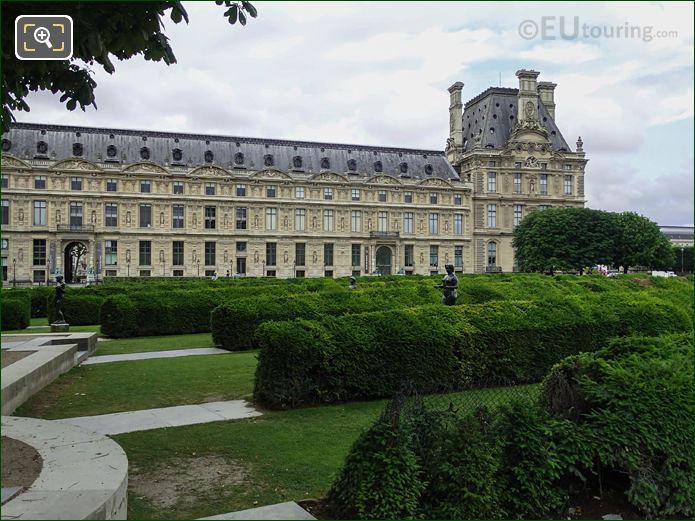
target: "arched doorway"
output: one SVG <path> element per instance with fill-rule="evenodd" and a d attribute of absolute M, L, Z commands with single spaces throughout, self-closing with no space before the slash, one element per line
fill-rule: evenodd
<path fill-rule="evenodd" d="M 392 253 L 391 249 L 387 246 L 379 246 L 376 251 L 375 258 L 376 265 L 376 269 L 382 276 L 391 275 L 392 269 Z"/>
<path fill-rule="evenodd" d="M 86 277 L 87 259 L 87 255 L 88 251 L 87 247 L 84 243 L 75 241 L 70 243 L 65 247 L 64 254 L 64 278 L 66 283 L 77 283 Z"/>

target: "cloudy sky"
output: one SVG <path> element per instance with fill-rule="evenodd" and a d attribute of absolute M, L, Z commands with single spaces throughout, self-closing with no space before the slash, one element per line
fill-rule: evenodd
<path fill-rule="evenodd" d="M 97 110 L 67 112 L 54 95 L 37 93 L 28 98 L 33 111 L 18 116 L 21 121 L 293 139 L 443 149 L 448 130 L 448 86 L 457 80 L 465 83 L 463 98 L 468 100 L 489 86 L 517 87 L 516 69 L 531 68 L 541 72 L 540 80 L 556 82 L 556 120 L 567 141 L 573 145 L 580 134 L 589 160 L 586 179 L 588 207 L 641 213 L 662 224 L 693 225 L 693 4 L 661 2 L 635 4 L 619 3 L 469 3 L 441 2 L 325 3 L 253 2 L 260 14 L 245 27 L 229 25 L 222 15 L 224 9 L 211 2 L 185 3 L 191 24 L 166 22 L 166 28 L 179 63 L 170 67 L 138 59 L 117 63 L 114 76 L 95 68 Z"/>

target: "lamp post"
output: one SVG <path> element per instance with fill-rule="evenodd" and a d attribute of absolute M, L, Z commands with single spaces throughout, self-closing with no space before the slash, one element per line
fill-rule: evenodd
<path fill-rule="evenodd" d="M 197 264 L 197 273 L 198 279 L 200 276 L 200 261 L 198 258 L 196 262 Z"/>
<path fill-rule="evenodd" d="M 13 258 L 13 288 L 17 287 L 16 286 L 16 258 Z"/>
<path fill-rule="evenodd" d="M 164 250 L 160 250 L 160 260 L 162 264 L 162 276 L 165 277 L 165 261 Z"/>
<path fill-rule="evenodd" d="M 127 276 L 129 279 L 129 274 L 131 259 L 131 254 L 129 248 L 127 251 L 126 249 L 126 254 L 127 272 Z"/>
<path fill-rule="evenodd" d="M 681 275 L 683 275 L 684 269 L 684 247 L 682 247 L 680 248 L 681 252 Z"/>
<path fill-rule="evenodd" d="M 46 285 L 48 286 L 50 279 L 50 274 L 51 260 L 49 256 L 46 263 L 47 265 L 46 281 Z"/>

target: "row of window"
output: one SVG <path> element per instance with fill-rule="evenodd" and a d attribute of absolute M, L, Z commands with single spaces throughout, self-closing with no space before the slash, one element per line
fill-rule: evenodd
<path fill-rule="evenodd" d="M 497 193 L 497 173 L 493 172 L 488 172 L 487 179 L 487 193 Z M 539 178 L 539 193 L 542 195 L 548 195 L 548 174 L 541 174 Z M 514 173 L 513 193 L 518 194 L 522 193 L 522 173 Z M 564 175 L 564 195 L 573 195 L 572 180 L 572 175 Z"/>
<path fill-rule="evenodd" d="M 487 228 L 497 228 L 497 204 L 488 204 L 487 207 Z M 523 205 L 513 205 L 513 225 L 518 226 L 521 222 L 523 215 Z M 540 210 L 544 210 L 552 207 L 550 205 L 539 205 L 538 208 Z"/>
<path fill-rule="evenodd" d="M 47 201 L 33 201 L 33 225 L 38 226 L 47 226 Z M 82 227 L 84 219 L 83 204 L 79 202 L 71 202 L 69 208 L 69 226 L 74 227 Z M 104 227 L 118 227 L 118 205 L 114 203 L 105 203 L 104 208 Z M 171 226 L 175 229 L 185 229 L 185 206 L 175 204 L 171 206 L 172 216 Z M 152 205 L 142 203 L 139 207 L 139 228 L 149 228 L 153 226 Z M 204 206 L 204 229 L 217 229 L 217 206 Z M 276 231 L 278 227 L 278 208 L 265 208 L 265 229 L 269 231 Z M 303 208 L 297 208 L 294 212 L 294 231 L 306 231 L 307 210 Z M 331 209 L 323 209 L 322 231 L 335 232 L 335 211 Z M 246 230 L 248 226 L 248 219 L 247 208 L 239 207 L 235 211 L 235 226 L 237 230 Z M 415 234 L 414 212 L 403 212 L 403 234 Z M 363 219 L 361 210 L 351 210 L 351 232 L 361 232 Z M 384 232 L 389 231 L 389 212 L 381 211 L 377 215 L 377 231 Z M 439 213 L 429 213 L 429 234 L 439 234 Z M 458 235 L 463 235 L 463 214 L 457 213 L 454 217 L 453 234 Z M 2 200 L 2 224 L 9 224 L 9 201 Z M 312 227 L 316 228 L 317 224 L 314 220 Z"/>
<path fill-rule="evenodd" d="M 70 186 L 72 191 L 81 191 L 83 187 L 83 177 L 71 177 Z M 118 192 L 118 179 L 106 179 L 106 192 Z M 185 183 L 181 181 L 174 181 L 172 189 L 172 193 L 176 195 L 184 194 Z M 217 192 L 217 183 L 205 183 L 204 194 L 208 196 L 215 196 Z M 34 189 L 46 189 L 46 176 L 35 176 L 34 181 Z M 151 193 L 152 186 L 150 180 L 140 180 L 140 193 Z M 247 184 L 236 184 L 236 197 L 243 197 L 247 196 Z M 266 185 L 266 197 L 271 198 L 277 197 L 278 190 L 276 185 Z M 324 200 L 334 200 L 334 189 L 330 187 L 324 187 L 323 193 Z M 295 199 L 305 199 L 306 193 L 305 187 L 299 185 L 295 190 Z M 388 202 L 388 191 L 382 190 L 377 192 L 377 198 L 379 202 Z M 351 194 L 352 201 L 361 201 L 361 190 L 353 187 Z M 413 203 L 413 192 L 405 191 L 403 197 L 403 203 Z M 439 194 L 433 192 L 429 194 L 429 204 L 438 204 Z M 462 205 L 462 195 L 454 194 L 454 205 Z M 8 188 L 8 176 L 2 176 L 2 188 Z"/>

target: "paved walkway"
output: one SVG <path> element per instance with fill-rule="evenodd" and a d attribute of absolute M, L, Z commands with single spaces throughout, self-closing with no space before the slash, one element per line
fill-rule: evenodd
<path fill-rule="evenodd" d="M 223 514 L 202 518 L 199 519 L 210 520 L 306 520 L 314 520 L 314 517 L 295 502 L 286 502 L 283 503 Z"/>
<path fill-rule="evenodd" d="M 229 354 L 231 351 L 217 348 L 196 348 L 192 349 L 185 349 L 147 352 L 111 355 L 93 356 L 84 362 L 83 365 L 105 363 L 111 362 L 128 361 L 151 359 L 189 356 L 206 355 Z"/>
<path fill-rule="evenodd" d="M 112 435 L 167 427 L 171 427 L 248 418 L 262 415 L 245 401 L 241 400 L 234 400 L 230 401 L 217 402 L 125 412 L 93 416 L 78 417 L 54 420 L 67 424 L 76 426 L 106 435 Z"/>

